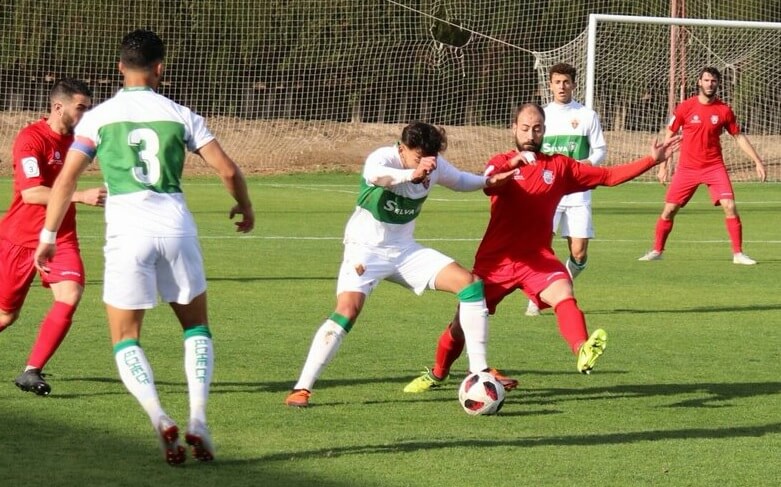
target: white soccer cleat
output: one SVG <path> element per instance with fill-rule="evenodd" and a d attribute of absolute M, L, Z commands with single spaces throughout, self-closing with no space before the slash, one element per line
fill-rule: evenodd
<path fill-rule="evenodd" d="M 661 260 L 662 258 L 662 253 L 658 251 L 654 250 L 651 250 L 637 260 L 642 261 L 652 261 Z"/>
<path fill-rule="evenodd" d="M 737 253 L 733 254 L 733 264 L 744 265 L 755 265 L 758 263 L 742 252 Z"/>
<path fill-rule="evenodd" d="M 530 317 L 539 316 L 540 312 L 539 308 L 533 301 L 529 300 L 528 303 L 527 308 L 525 312 L 525 315 Z"/>

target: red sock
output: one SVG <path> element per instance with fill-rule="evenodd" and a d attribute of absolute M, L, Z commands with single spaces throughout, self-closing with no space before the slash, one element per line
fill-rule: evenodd
<path fill-rule="evenodd" d="M 53 355 L 63 340 L 70 328 L 76 307 L 73 305 L 55 301 L 52 307 L 41 324 L 38 336 L 28 359 L 27 365 L 42 369 Z"/>
<path fill-rule="evenodd" d="M 726 218 L 725 222 L 727 230 L 731 243 L 733 253 L 738 253 L 742 252 L 742 224 L 739 216 L 732 218 Z"/>
<path fill-rule="evenodd" d="M 432 371 L 435 377 L 442 379 L 448 375 L 452 365 L 462 352 L 464 348 L 465 342 L 464 338 L 457 339 L 453 337 L 450 330 L 450 325 L 442 334 L 439 340 L 435 356 L 435 365 Z"/>
<path fill-rule="evenodd" d="M 580 345 L 588 339 L 588 334 L 584 316 L 582 312 L 578 307 L 575 298 L 571 297 L 560 302 L 555 306 L 554 311 L 559 327 L 559 331 L 573 352 L 577 354 Z"/>
<path fill-rule="evenodd" d="M 664 250 L 666 242 L 672 230 L 673 226 L 673 220 L 667 220 L 659 218 L 656 225 L 655 233 L 655 237 L 654 250 L 661 252 Z"/>

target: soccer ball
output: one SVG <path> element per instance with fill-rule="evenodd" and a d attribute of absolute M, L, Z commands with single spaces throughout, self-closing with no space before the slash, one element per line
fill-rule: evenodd
<path fill-rule="evenodd" d="M 478 372 L 469 374 L 463 381 L 459 388 L 459 400 L 466 413 L 470 415 L 492 415 L 498 413 L 503 405 L 505 397 L 505 391 L 502 385 L 489 372 Z"/>

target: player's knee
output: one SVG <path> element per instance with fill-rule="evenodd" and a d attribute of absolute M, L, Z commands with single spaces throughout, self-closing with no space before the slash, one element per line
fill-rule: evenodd
<path fill-rule="evenodd" d="M 0 332 L 9 327 L 18 319 L 19 313 L 17 312 L 10 312 L 0 311 Z"/>

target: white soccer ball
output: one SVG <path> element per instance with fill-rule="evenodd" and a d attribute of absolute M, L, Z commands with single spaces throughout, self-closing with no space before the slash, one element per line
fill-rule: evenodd
<path fill-rule="evenodd" d="M 492 415 L 498 413 L 503 405 L 505 397 L 505 391 L 502 385 L 489 372 L 476 372 L 468 375 L 462 382 L 459 388 L 459 400 L 466 413 L 470 415 Z"/>

